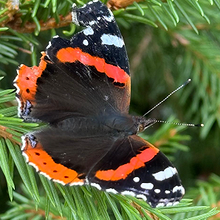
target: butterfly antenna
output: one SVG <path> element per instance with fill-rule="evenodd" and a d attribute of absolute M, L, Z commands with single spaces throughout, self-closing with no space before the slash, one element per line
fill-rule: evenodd
<path fill-rule="evenodd" d="M 195 127 L 204 127 L 204 124 L 199 124 L 185 123 L 172 122 L 160 120 L 156 120 L 155 122 L 163 123 L 167 124 L 171 124 L 180 126 Z"/>
<path fill-rule="evenodd" d="M 190 82 L 191 82 L 191 79 L 188 79 L 188 80 L 176 89 L 173 91 L 168 95 L 161 101 L 148 111 L 143 115 L 143 117 L 150 113 L 151 112 L 165 101 L 172 95 L 179 90 L 185 86 Z"/>

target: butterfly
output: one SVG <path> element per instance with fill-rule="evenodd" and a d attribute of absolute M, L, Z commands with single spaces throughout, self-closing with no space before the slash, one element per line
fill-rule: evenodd
<path fill-rule="evenodd" d="M 100 1 L 94 0 L 79 8 L 74 4 L 72 10 L 72 19 L 75 24 L 85 27 L 82 31 L 74 34 L 70 40 L 55 36 L 49 43 L 42 55 L 39 66 L 29 67 L 21 65 L 18 70 L 18 74 L 15 80 L 15 85 L 17 89 L 16 95 L 18 103 L 18 115 L 26 121 L 41 121 L 48 124 L 45 128 L 25 134 L 22 138 L 22 152 L 27 162 L 31 165 L 41 174 L 54 181 L 64 185 L 82 185 L 87 184 L 108 192 L 134 196 L 146 201 L 153 207 L 168 206 L 177 204 L 184 194 L 184 189 L 181 183 L 177 170 L 165 156 L 154 146 L 137 135 L 140 132 L 155 123 L 155 119 L 147 119 L 141 116 L 135 116 L 129 115 L 131 80 L 129 70 L 129 62 L 124 42 L 112 12 Z"/>

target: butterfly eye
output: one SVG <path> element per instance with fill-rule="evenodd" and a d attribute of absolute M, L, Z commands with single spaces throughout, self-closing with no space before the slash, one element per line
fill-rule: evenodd
<path fill-rule="evenodd" d="M 144 129 L 145 128 L 143 124 L 139 124 L 138 127 L 138 132 L 142 132 Z"/>

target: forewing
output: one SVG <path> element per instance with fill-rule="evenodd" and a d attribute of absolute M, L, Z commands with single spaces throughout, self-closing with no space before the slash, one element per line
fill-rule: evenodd
<path fill-rule="evenodd" d="M 15 84 L 17 88 L 17 96 L 19 103 L 19 115 L 27 120 L 38 119 L 43 121 L 52 123 L 63 118 L 74 116 L 84 116 L 116 113 L 128 113 L 130 101 L 130 81 L 128 59 L 123 39 L 113 16 L 111 12 L 104 5 L 99 2 L 93 2 L 93 4 L 79 9 L 73 8 L 73 20 L 77 23 L 86 27 L 84 30 L 74 35 L 70 41 L 56 36 L 51 41 L 41 59 L 39 66 L 30 68 L 23 65 L 19 68 Z"/>

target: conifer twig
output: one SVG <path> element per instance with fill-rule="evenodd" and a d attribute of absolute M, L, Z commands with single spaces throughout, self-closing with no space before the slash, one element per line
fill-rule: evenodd
<path fill-rule="evenodd" d="M 59 23 L 56 22 L 55 18 L 49 18 L 46 22 L 40 21 L 41 32 L 42 31 L 43 31 L 55 28 L 64 27 L 70 25 L 72 21 L 71 17 L 71 13 L 67 14 L 69 15 L 64 16 L 60 15 L 59 18 Z M 20 33 L 30 33 L 34 32 L 34 31 L 36 27 L 36 23 L 32 22 L 26 22 L 23 26 L 20 17 L 16 17 L 14 21 L 7 24 L 7 26 L 16 31 Z"/>
<path fill-rule="evenodd" d="M 135 0 L 137 1 L 131 0 L 109 0 L 107 3 L 107 7 L 111 8 L 112 9 L 116 9 L 125 8 L 134 3 L 135 2 L 139 2 L 143 0 Z"/>
<path fill-rule="evenodd" d="M 7 26 L 7 22 L 8 23 L 13 20 L 14 20 L 14 16 L 17 12 L 19 9 L 19 3 L 15 2 L 11 0 L 9 0 L 6 4 L 6 6 L 3 13 L 0 15 L 0 19 L 2 20 L 0 23 L 0 27 L 4 27 Z"/>

